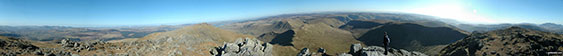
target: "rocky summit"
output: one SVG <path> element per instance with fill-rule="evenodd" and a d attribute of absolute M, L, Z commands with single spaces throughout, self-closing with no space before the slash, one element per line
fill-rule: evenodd
<path fill-rule="evenodd" d="M 441 56 L 485 56 L 490 55 L 511 56 L 540 56 L 555 55 L 553 54 L 548 54 L 548 52 L 563 52 L 563 35 L 554 33 L 544 32 L 516 27 L 509 27 L 511 28 L 501 30 L 497 30 L 488 32 L 480 33 L 474 33 L 470 36 L 449 45 L 440 51 Z"/>
<path fill-rule="evenodd" d="M 40 48 L 36 46 L 35 46 L 30 43 L 29 42 L 14 38 L 12 38 L 4 37 L 0 36 L 1 40 L 0 38 L 0 47 L 1 49 L 0 54 L 4 55 L 15 56 L 16 54 L 29 53 L 34 52 Z"/>
<path fill-rule="evenodd" d="M 271 44 L 267 43 L 263 43 L 263 42 L 256 39 L 245 38 L 244 40 L 243 40 L 239 38 L 233 43 L 226 43 L 222 46 L 220 47 L 216 47 L 213 49 L 211 49 L 210 53 L 214 56 L 272 56 L 272 50 L 273 46 Z"/>
<path fill-rule="evenodd" d="M 360 44 L 354 44 L 350 46 L 350 48 L 349 52 L 345 53 L 341 53 L 337 55 L 340 56 L 429 56 L 420 52 L 412 51 L 408 51 L 403 49 L 399 49 L 389 48 L 388 54 L 384 54 L 385 52 L 385 48 L 377 46 L 372 46 L 362 47 L 362 45 Z M 326 52 L 323 48 L 317 49 L 319 50 L 315 52 L 313 51 L 309 51 L 309 49 L 308 48 L 304 48 L 296 55 L 299 56 L 334 56 L 324 53 Z"/>
<path fill-rule="evenodd" d="M 18 39 L 16 38 L 6 37 L 0 36 L 0 53 L 1 55 L 10 56 L 30 56 L 37 55 L 56 56 L 62 56 L 69 55 L 67 56 L 73 55 L 77 55 L 79 54 L 74 54 L 71 52 L 80 52 L 80 50 L 88 49 L 91 50 L 94 48 L 83 48 L 87 46 L 85 45 L 78 45 L 78 43 L 72 43 L 75 45 L 68 44 L 68 46 L 59 47 L 45 48 L 50 46 L 44 46 L 46 45 L 50 45 L 59 46 L 62 44 L 56 44 L 40 43 L 27 40 Z M 67 44 L 63 44 L 61 45 L 65 45 Z M 67 43 L 69 43 L 68 41 Z"/>
<path fill-rule="evenodd" d="M 352 44 L 350 48 L 350 52 L 346 53 L 343 53 L 338 56 L 429 56 L 420 52 L 412 51 L 408 51 L 403 49 L 399 49 L 389 48 L 388 53 L 387 55 L 383 54 L 385 53 L 385 48 L 378 46 L 372 46 L 362 47 L 361 44 Z"/>

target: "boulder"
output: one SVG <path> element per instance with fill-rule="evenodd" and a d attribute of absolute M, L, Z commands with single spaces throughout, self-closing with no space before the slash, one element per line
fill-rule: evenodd
<path fill-rule="evenodd" d="M 213 56 L 272 56 L 272 45 L 268 43 L 264 43 L 256 39 L 253 39 L 247 38 L 243 40 L 241 39 L 236 40 L 235 43 L 225 43 L 222 47 L 218 48 L 211 49 L 210 52 Z"/>
<path fill-rule="evenodd" d="M 326 53 L 326 50 L 323 48 L 319 48 L 317 52 L 320 53 Z"/>
<path fill-rule="evenodd" d="M 361 44 L 353 44 L 351 47 L 351 48 L 349 53 L 343 53 L 338 55 L 341 56 L 429 56 L 427 55 L 419 52 L 413 51 L 409 51 L 401 49 L 396 49 L 390 48 L 388 53 L 387 55 L 383 54 L 385 53 L 385 51 L 383 47 L 375 46 L 361 47 Z"/>
<path fill-rule="evenodd" d="M 303 48 L 298 54 L 297 56 L 311 56 L 311 54 L 308 49 L 309 48 Z"/>
<path fill-rule="evenodd" d="M 360 52 L 359 52 L 362 48 L 361 44 L 357 43 L 359 44 L 355 44 L 351 45 L 350 49 L 349 54 L 358 55 L 359 55 Z"/>

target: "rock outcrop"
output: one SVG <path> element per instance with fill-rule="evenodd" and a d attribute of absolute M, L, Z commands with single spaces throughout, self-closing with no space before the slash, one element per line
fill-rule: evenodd
<path fill-rule="evenodd" d="M 305 48 L 301 49 L 301 51 L 296 55 L 299 56 L 331 56 L 327 54 L 325 49 L 323 48 L 321 48 L 317 49 L 317 52 L 308 51 L 310 50 L 308 48 Z"/>
<path fill-rule="evenodd" d="M 501 30 L 497 30 L 483 33 L 474 33 L 470 35 L 470 36 L 449 45 L 440 51 L 441 56 L 486 56 L 490 55 L 503 56 L 549 56 L 548 52 L 563 52 L 563 34 L 558 34 L 554 33 L 544 32 L 516 27 L 512 27 L 510 28 Z"/>
<path fill-rule="evenodd" d="M 256 39 L 245 38 L 244 40 L 243 40 L 239 38 L 233 43 L 225 43 L 223 46 L 214 48 L 215 49 L 211 49 L 210 52 L 213 56 L 272 56 L 272 50 L 273 46 L 272 45 L 268 43 L 264 43 Z"/>
<path fill-rule="evenodd" d="M 362 47 L 361 44 L 353 44 L 351 47 L 351 48 L 349 53 L 343 53 L 338 55 L 341 56 L 429 56 L 427 55 L 419 52 L 413 51 L 408 51 L 401 49 L 395 49 L 391 48 L 388 50 L 390 50 L 388 54 L 386 55 L 384 54 L 384 50 L 385 51 L 383 47 L 375 46 Z"/>
<path fill-rule="evenodd" d="M 82 50 L 91 51 L 97 49 L 93 47 L 96 45 L 99 44 L 105 44 L 105 42 L 99 40 L 89 41 L 84 41 L 80 42 L 72 41 L 69 39 L 63 39 L 62 41 L 61 39 L 60 45 L 63 45 L 60 47 L 74 51 L 79 52 Z"/>
<path fill-rule="evenodd" d="M 383 47 L 375 46 L 362 47 L 361 44 L 352 44 L 348 53 L 341 53 L 337 55 L 339 56 L 429 56 L 420 52 L 413 51 L 409 51 L 402 49 L 395 49 L 391 48 L 388 50 L 390 50 L 388 54 L 386 55 L 384 53 L 385 51 Z M 319 48 L 317 52 L 310 52 L 308 48 L 304 48 L 296 55 L 299 56 L 333 56 L 331 55 L 326 54 L 324 48 Z"/>
<path fill-rule="evenodd" d="M 64 51 L 69 49 L 59 47 L 55 48 L 45 48 L 38 46 L 32 44 L 33 42 L 26 40 L 21 40 L 23 39 L 5 37 L 0 36 L 0 55 L 9 56 L 31 56 L 38 55 L 55 56 L 73 55 L 77 55 L 70 53 L 73 51 Z"/>
<path fill-rule="evenodd" d="M 20 39 L 4 37 L 0 36 L 0 54 L 9 56 L 13 56 L 24 53 L 30 53 L 35 51 L 39 49 L 39 47 L 33 45 L 26 41 L 20 40 Z"/>

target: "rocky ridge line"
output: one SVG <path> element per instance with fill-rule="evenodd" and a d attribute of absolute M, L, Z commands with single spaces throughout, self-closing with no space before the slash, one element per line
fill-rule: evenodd
<path fill-rule="evenodd" d="M 214 56 L 272 56 L 272 50 L 273 46 L 272 45 L 268 43 L 264 43 L 256 39 L 252 38 L 246 38 L 243 40 L 240 38 L 233 43 L 225 43 L 223 46 L 219 47 L 215 47 L 215 48 L 210 50 L 210 53 Z"/>
<path fill-rule="evenodd" d="M 427 56 L 429 56 L 420 52 L 414 51 L 409 51 L 402 49 L 395 49 L 391 48 L 389 49 L 389 53 L 386 55 L 384 54 L 384 50 L 385 51 L 383 47 L 375 46 L 362 47 L 361 44 L 352 44 L 348 53 L 342 53 L 337 56 Z M 332 55 L 328 55 L 324 52 L 327 52 L 322 48 L 318 48 L 320 49 L 316 52 L 311 52 L 307 49 L 309 48 L 302 48 L 300 53 L 296 56 L 330 56 Z"/>

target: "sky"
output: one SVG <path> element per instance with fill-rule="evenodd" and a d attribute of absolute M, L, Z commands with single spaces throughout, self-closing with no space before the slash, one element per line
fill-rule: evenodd
<path fill-rule="evenodd" d="M 210 22 L 251 19 L 255 18 L 271 16 L 283 14 L 320 12 L 333 11 L 350 11 L 373 12 L 401 12 L 412 13 L 435 16 L 457 20 L 464 23 L 483 24 L 512 23 L 537 23 L 537 24 L 550 22 L 559 24 L 563 24 L 563 0 L 270 0 L 266 1 L 262 0 L 0 0 L 0 25 L 52 25 L 75 26 L 105 26 L 128 25 L 169 25 Z"/>

